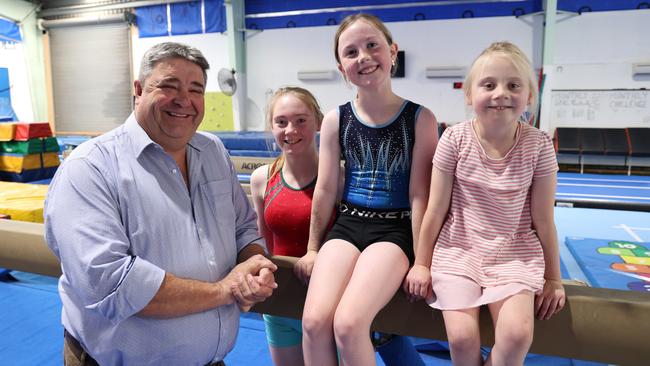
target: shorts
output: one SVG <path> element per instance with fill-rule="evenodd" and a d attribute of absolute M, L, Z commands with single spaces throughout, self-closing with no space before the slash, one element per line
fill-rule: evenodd
<path fill-rule="evenodd" d="M 460 275 L 449 274 L 432 271 L 432 280 L 433 298 L 425 300 L 432 307 L 441 310 L 458 310 L 478 307 L 482 305 L 494 303 L 524 291 L 529 291 L 535 294 L 535 289 L 530 286 L 518 282 L 504 284 L 491 287 L 482 287 L 471 278 Z"/>
<path fill-rule="evenodd" d="M 267 342 L 273 347 L 287 347 L 301 345 L 302 341 L 302 324 L 301 320 L 278 316 L 263 314 L 263 318 L 265 326 Z"/>
<path fill-rule="evenodd" d="M 410 262 L 413 266 L 414 258 L 411 218 L 411 209 L 378 210 L 363 208 L 344 202 L 340 205 L 336 220 L 333 226 L 326 236 L 325 242 L 334 239 L 344 240 L 351 243 L 361 252 L 373 243 L 382 242 L 391 242 L 400 247 Z"/>

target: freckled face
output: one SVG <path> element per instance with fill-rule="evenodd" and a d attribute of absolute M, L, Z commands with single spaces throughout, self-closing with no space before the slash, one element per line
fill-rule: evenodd
<path fill-rule="evenodd" d="M 271 130 L 275 141 L 285 154 L 294 154 L 309 151 L 309 149 L 315 149 L 315 138 L 318 126 L 314 113 L 307 105 L 294 95 L 288 93 L 278 98 L 274 105 Z"/>

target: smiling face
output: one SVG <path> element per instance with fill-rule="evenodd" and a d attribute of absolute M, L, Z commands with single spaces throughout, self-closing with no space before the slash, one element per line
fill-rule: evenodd
<path fill-rule="evenodd" d="M 493 54 L 485 57 L 481 65 L 476 65 L 482 68 L 473 80 L 467 97 L 475 112 L 478 119 L 483 123 L 496 123 L 503 124 L 516 122 L 527 108 L 531 100 L 531 91 L 528 83 L 525 78 L 509 58 L 500 54 Z"/>
<path fill-rule="evenodd" d="M 359 19 L 347 27 L 340 35 L 338 39 L 338 51 L 339 69 L 347 80 L 359 87 L 378 85 L 390 80 L 391 66 L 397 55 L 397 47 L 395 43 L 389 44 L 386 37 L 377 27 L 365 20 Z"/>
<path fill-rule="evenodd" d="M 313 110 L 299 98 L 291 93 L 287 93 L 278 97 L 273 106 L 271 125 L 271 131 L 276 142 L 284 154 L 297 154 L 307 152 L 311 149 L 316 149 L 315 144 L 315 136 L 318 129 L 319 125 Z"/>
<path fill-rule="evenodd" d="M 168 58 L 157 63 L 150 74 L 142 84 L 138 79 L 134 82 L 136 99 L 135 113 L 136 119 L 151 139 L 162 146 L 168 152 L 183 150 L 190 140 L 201 122 L 204 114 L 204 100 L 205 80 L 202 69 L 196 64 L 181 58 Z"/>

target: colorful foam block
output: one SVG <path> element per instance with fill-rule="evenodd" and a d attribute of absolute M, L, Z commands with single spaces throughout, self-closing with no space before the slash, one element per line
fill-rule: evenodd
<path fill-rule="evenodd" d="M 59 160 L 58 153 L 54 152 L 47 152 L 49 153 L 33 154 L 20 154 L 0 153 L 0 171 L 19 173 L 25 170 L 31 170 L 43 168 L 55 167 L 59 165 Z"/>
<path fill-rule="evenodd" d="M 0 123 L 0 141 L 10 141 L 14 139 L 15 131 L 15 123 Z"/>
<path fill-rule="evenodd" d="M 59 146 L 55 137 L 48 137 L 46 138 L 37 138 L 24 141 L 8 141 L 0 142 L 0 153 L 31 154 L 45 152 L 59 152 Z"/>
<path fill-rule="evenodd" d="M 14 140 L 22 141 L 26 141 L 30 139 L 41 137 L 48 137 L 52 136 L 52 134 L 49 123 L 45 122 L 38 122 L 26 123 L 20 122 L 16 124 L 14 136 Z"/>
<path fill-rule="evenodd" d="M 0 182 L 0 213 L 10 215 L 12 220 L 27 221 L 41 223 L 43 222 L 43 209 L 45 197 L 47 192 L 48 186 L 31 184 L 7 182 Z"/>
<path fill-rule="evenodd" d="M 19 173 L 11 172 L 7 172 L 0 170 L 0 181 L 19 182 L 25 183 L 45 180 L 50 179 L 55 175 L 58 166 L 54 167 L 37 169 L 31 170 L 25 170 Z"/>

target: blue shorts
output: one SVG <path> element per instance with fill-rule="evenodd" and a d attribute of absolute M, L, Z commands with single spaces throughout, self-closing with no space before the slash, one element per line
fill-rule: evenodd
<path fill-rule="evenodd" d="M 299 345 L 302 343 L 302 324 L 301 320 L 278 316 L 263 314 L 267 340 L 270 346 L 275 347 L 287 347 Z"/>

